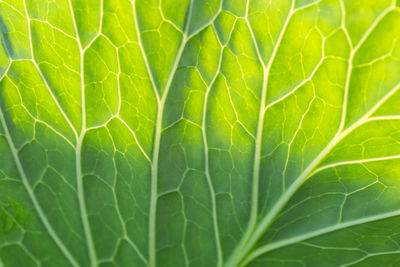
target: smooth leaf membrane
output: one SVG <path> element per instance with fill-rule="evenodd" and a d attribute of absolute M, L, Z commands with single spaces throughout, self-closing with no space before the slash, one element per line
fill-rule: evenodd
<path fill-rule="evenodd" d="M 394 0 L 113 0 L 1 0 L 0 7 L 0 267 L 41 266 L 225 266 L 400 266 L 400 4 Z"/>

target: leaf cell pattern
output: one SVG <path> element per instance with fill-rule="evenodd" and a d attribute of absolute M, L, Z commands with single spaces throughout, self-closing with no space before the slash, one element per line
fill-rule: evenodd
<path fill-rule="evenodd" d="M 390 0 L 122 0 L 0 0 L 0 266 L 304 266 L 400 266 L 400 1 Z"/>

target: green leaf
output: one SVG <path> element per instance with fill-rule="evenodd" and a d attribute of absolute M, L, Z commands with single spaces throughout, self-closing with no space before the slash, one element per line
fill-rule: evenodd
<path fill-rule="evenodd" d="M 393 0 L 246 0 L 1 0 L 0 7 L 0 267 L 41 266 L 225 266 L 399 266 L 400 259 L 400 2 Z"/>

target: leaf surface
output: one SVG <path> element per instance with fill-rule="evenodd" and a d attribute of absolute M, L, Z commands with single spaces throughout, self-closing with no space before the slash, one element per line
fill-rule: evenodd
<path fill-rule="evenodd" d="M 398 266 L 400 257 L 400 10 L 398 1 L 302 0 L 246 0 L 52 0 L 1 0 L 0 9 L 0 266 L 304 266 Z"/>

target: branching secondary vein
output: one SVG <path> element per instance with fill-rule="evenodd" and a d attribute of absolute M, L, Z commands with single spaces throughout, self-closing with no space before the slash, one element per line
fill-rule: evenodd
<path fill-rule="evenodd" d="M 260 50 L 252 29 L 251 24 L 246 17 L 246 21 L 252 37 L 260 62 L 263 67 L 263 82 L 261 94 L 258 123 L 257 128 L 253 169 L 251 213 L 248 227 L 242 238 L 242 239 L 233 252 L 231 257 L 226 264 L 228 266 L 236 266 L 248 252 L 245 248 L 255 228 L 257 218 L 258 206 L 258 192 L 260 169 L 261 148 L 263 127 L 266 104 L 267 90 L 269 73 L 287 28 L 294 9 L 295 1 L 291 1 L 291 5 L 289 13 L 285 21 L 267 65 L 266 66 L 261 56 Z M 248 0 L 246 10 L 248 16 L 250 0 Z"/>
<path fill-rule="evenodd" d="M 383 98 L 364 116 L 352 125 L 343 131 L 344 126 L 345 114 L 342 117 L 340 126 L 336 135 L 320 153 L 297 178 L 294 182 L 280 198 L 267 215 L 258 223 L 249 224 L 251 230 L 246 232 L 243 238 L 227 263 L 227 266 L 235 266 L 243 264 L 243 260 L 246 259 L 247 255 L 261 237 L 272 223 L 278 214 L 290 199 L 319 164 L 332 149 L 344 138 L 355 129 L 366 122 L 375 110 L 376 110 L 398 89 L 397 86 Z M 273 51 L 264 75 L 268 77 L 270 66 L 272 64 L 282 39 L 291 17 L 296 10 L 294 8 L 294 1 L 292 1 L 292 6 Z M 380 14 L 365 33 L 358 44 L 355 47 L 349 59 L 351 61 L 355 53 L 365 41 L 379 22 L 394 8 L 391 6 Z M 256 163 L 254 170 L 259 172 L 259 159 L 257 162 L 257 142 L 256 145 L 256 154 L 254 162 Z M 347 96 L 345 96 L 343 106 L 347 106 Z M 255 181 L 258 181 L 258 173 L 253 173 L 254 177 L 256 177 Z M 343 113 L 345 113 L 347 109 L 343 108 Z M 352 71 L 348 71 L 348 75 L 350 75 Z M 346 82 L 346 88 L 348 88 L 348 82 Z M 266 91 L 267 82 L 266 80 L 265 89 Z M 345 90 L 345 95 L 347 95 L 347 90 Z M 260 111 L 260 112 L 264 111 L 265 107 Z M 254 190 L 258 190 L 258 185 L 255 189 Z M 261 128 L 260 137 L 262 133 L 262 129 Z M 351 79 L 347 76 L 347 80 Z M 263 117 L 258 120 L 260 122 Z M 259 134 L 257 134 L 258 139 Z"/>

